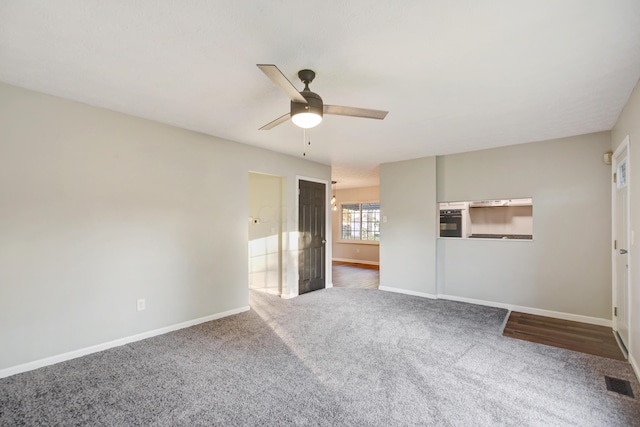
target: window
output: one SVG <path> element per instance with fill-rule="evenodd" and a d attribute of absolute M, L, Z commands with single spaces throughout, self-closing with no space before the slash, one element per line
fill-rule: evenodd
<path fill-rule="evenodd" d="M 341 205 L 341 240 L 360 241 L 380 241 L 380 202 L 374 202 L 372 203 L 346 203 Z"/>
<path fill-rule="evenodd" d="M 625 187 L 627 184 L 627 159 L 625 158 L 617 167 L 616 185 L 617 189 L 621 189 Z"/>

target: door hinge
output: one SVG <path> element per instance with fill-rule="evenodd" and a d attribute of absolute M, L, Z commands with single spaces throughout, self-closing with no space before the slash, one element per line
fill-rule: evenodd
<path fill-rule="evenodd" d="M 616 316 L 618 316 L 618 308 L 616 307 L 614 307 L 614 316 L 618 317 Z"/>
<path fill-rule="evenodd" d="M 616 183 L 617 181 L 617 173 L 614 173 L 613 176 L 613 183 Z"/>
<path fill-rule="evenodd" d="M 613 247 L 614 245 L 614 250 L 618 249 L 617 248 L 617 240 L 614 240 L 614 244 Z"/>

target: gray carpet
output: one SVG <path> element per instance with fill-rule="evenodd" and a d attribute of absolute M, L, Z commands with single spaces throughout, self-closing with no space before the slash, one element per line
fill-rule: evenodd
<path fill-rule="evenodd" d="M 431 300 L 373 290 L 333 288 L 286 300 L 258 293 L 251 293 L 251 311 L 0 380 L 0 425 L 134 425 L 237 426 L 251 425 L 394 426 L 419 425 L 458 426 L 640 426 L 640 401 L 605 390 L 604 374 L 631 380 L 634 394 L 640 397 L 640 387 L 627 363 L 502 337 L 499 331 L 507 313 L 503 310 L 442 300 Z"/>

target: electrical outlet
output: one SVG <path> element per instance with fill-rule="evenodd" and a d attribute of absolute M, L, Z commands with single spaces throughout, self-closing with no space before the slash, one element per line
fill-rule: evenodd
<path fill-rule="evenodd" d="M 145 310 L 146 306 L 145 299 L 140 299 L 138 300 L 137 301 L 137 311 L 141 311 Z"/>

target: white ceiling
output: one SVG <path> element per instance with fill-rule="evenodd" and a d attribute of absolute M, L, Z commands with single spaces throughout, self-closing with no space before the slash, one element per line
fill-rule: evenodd
<path fill-rule="evenodd" d="M 0 81 L 300 157 L 303 150 L 303 132 L 289 121 L 267 132 L 257 129 L 289 110 L 289 100 L 255 65 L 259 63 L 275 63 L 301 91 L 297 70 L 310 67 L 318 74 L 311 86 L 327 103 L 391 111 L 383 121 L 329 115 L 312 132 L 306 158 L 332 165 L 338 188 L 376 184 L 379 163 L 529 142 L 611 129 L 640 75 L 640 0 L 523 0 L 317 1 L 290 0 L 270 1 L 201 1 L 149 0 L 132 1 L 42 0 L 0 0 Z"/>

